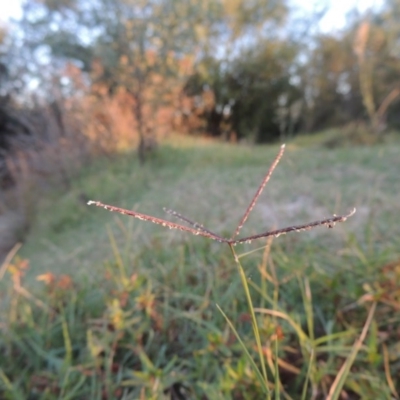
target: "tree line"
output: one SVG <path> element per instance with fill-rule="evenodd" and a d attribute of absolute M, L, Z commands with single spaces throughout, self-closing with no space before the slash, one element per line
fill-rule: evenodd
<path fill-rule="evenodd" d="M 3 29 L 0 35 L 0 146 L 5 150 L 11 133 L 26 135 L 24 124 L 15 117 L 15 109 L 37 109 L 39 105 L 55 104 L 60 116 L 52 116 L 59 121 L 76 121 L 75 128 L 95 137 L 99 130 L 112 141 L 116 131 L 131 130 L 137 136 L 139 153 L 142 157 L 160 129 L 167 128 L 192 134 L 199 133 L 234 140 L 246 139 L 256 142 L 269 142 L 304 132 L 311 132 L 359 121 L 378 134 L 390 129 L 398 129 L 400 124 L 400 24 L 400 1 L 386 0 L 381 8 L 349 15 L 344 29 L 327 33 L 317 29 L 319 14 L 296 18 L 287 1 L 201 0 L 31 0 L 24 3 L 22 18 L 7 31 Z M 124 126 L 120 121 L 128 115 L 130 120 Z"/>

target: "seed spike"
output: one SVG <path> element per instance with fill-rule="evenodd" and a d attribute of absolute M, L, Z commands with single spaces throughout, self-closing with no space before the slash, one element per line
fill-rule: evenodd
<path fill-rule="evenodd" d="M 335 216 L 330 218 L 301 225 L 293 226 L 288 227 L 272 231 L 268 231 L 263 233 L 243 238 L 236 240 L 230 240 L 229 243 L 246 243 L 250 241 L 271 236 L 278 237 L 281 235 L 292 232 L 300 232 L 305 230 L 309 230 L 316 227 L 321 226 L 326 226 L 331 229 L 335 223 L 347 221 L 346 220 L 350 217 L 356 213 L 356 207 L 351 212 L 345 215 L 339 216 Z"/>
<path fill-rule="evenodd" d="M 203 236 L 215 240 L 221 240 L 227 242 L 228 240 L 214 234 L 205 231 L 193 229 L 193 228 L 171 222 L 148 215 L 125 209 L 103 203 L 99 201 L 94 201 L 90 200 L 87 205 L 94 205 L 105 209 L 112 212 L 116 212 L 121 214 L 126 215 L 142 220 L 152 222 L 152 223 L 167 227 L 171 229 L 175 229 L 191 233 L 191 234 Z"/>
<path fill-rule="evenodd" d="M 282 157 L 285 147 L 283 144 L 258 189 L 231 239 L 224 238 L 203 227 L 202 225 L 172 210 L 163 209 L 168 213 L 188 223 L 191 227 L 175 223 L 148 215 L 106 204 L 99 201 L 89 200 L 86 204 L 104 208 L 109 211 L 115 212 L 133 217 L 142 220 L 154 223 L 170 229 L 177 229 L 197 236 L 199 235 L 223 243 L 227 243 L 232 246 L 242 243 L 251 243 L 252 240 L 273 236 L 277 238 L 281 235 L 292 232 L 299 232 L 312 229 L 319 226 L 326 226 L 332 229 L 336 223 L 344 222 L 356 212 L 355 208 L 348 214 L 341 216 L 334 215 L 330 218 L 301 225 L 292 226 L 238 239 L 234 239 L 238 234 L 243 225 L 246 221 L 248 217 L 266 184 L 269 180 L 274 170 Z"/>
<path fill-rule="evenodd" d="M 175 211 L 170 209 L 164 208 L 162 209 L 167 213 L 176 217 L 184 221 L 193 226 L 195 229 L 203 231 L 215 236 L 215 237 L 219 237 L 222 239 L 220 236 L 205 228 L 203 225 L 191 220 L 190 219 Z"/>
<path fill-rule="evenodd" d="M 242 218 L 239 223 L 231 239 L 232 240 L 238 235 L 240 230 L 243 226 L 247 219 L 250 213 L 254 207 L 265 186 L 271 177 L 273 172 L 278 164 L 283 155 L 285 148 L 285 144 L 282 144 L 280 148 L 279 152 L 272 163 L 268 171 L 260 185 L 251 202 Z"/>

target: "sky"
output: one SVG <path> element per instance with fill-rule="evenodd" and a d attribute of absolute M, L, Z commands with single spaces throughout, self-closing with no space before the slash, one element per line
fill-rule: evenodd
<path fill-rule="evenodd" d="M 8 20 L 13 17 L 17 19 L 21 12 L 21 1 L 19 0 L 1 0 L 0 3 L 0 20 L 2 24 Z"/>
<path fill-rule="evenodd" d="M 326 32 L 340 29 L 345 25 L 346 19 L 346 13 L 356 7 L 361 11 L 363 11 L 372 6 L 380 6 L 383 2 L 383 0 L 320 0 L 309 1 L 305 0 L 291 0 L 290 3 L 295 5 L 306 12 L 312 10 L 316 7 L 320 8 L 322 4 L 329 4 L 329 9 L 320 23 L 320 28 Z M 3 24 L 12 18 L 18 18 L 21 14 L 21 4 L 22 0 L 0 0 L 0 23 Z"/>
<path fill-rule="evenodd" d="M 322 31 L 326 32 L 338 30 L 342 28 L 346 25 L 346 14 L 356 8 L 359 12 L 363 12 L 368 9 L 373 8 L 378 8 L 382 6 L 385 0 L 316 0 L 312 1 L 302 0 L 289 0 L 291 4 L 305 12 L 311 12 L 316 9 L 320 9 L 327 5 L 327 11 L 320 22 L 320 27 Z"/>

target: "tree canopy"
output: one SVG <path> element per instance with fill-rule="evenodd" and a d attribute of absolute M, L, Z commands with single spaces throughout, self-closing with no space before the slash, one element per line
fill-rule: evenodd
<path fill-rule="evenodd" d="M 317 23 L 315 15 L 301 22 L 304 30 L 300 35 L 288 2 L 282 1 L 207 0 L 200 2 L 190 0 L 31 0 L 24 3 L 23 17 L 18 24 L 12 46 L 2 46 L 0 57 L 12 57 L 13 61 L 2 62 L 2 87 L 4 92 L 6 65 L 24 66 L 19 70 L 20 93 L 35 93 L 36 99 L 46 100 L 88 98 L 98 109 L 92 116 L 112 127 L 113 111 L 105 104 L 118 103 L 119 112 L 131 115 L 132 136 L 137 135 L 140 154 L 159 129 L 169 123 L 172 129 L 237 139 L 244 138 L 258 142 L 272 141 L 290 135 L 344 125 L 354 121 L 363 121 L 378 133 L 399 126 L 400 64 L 398 15 L 400 11 L 399 1 L 387 0 L 381 8 L 351 15 L 346 26 L 340 31 L 326 33 L 310 28 Z M 10 48 L 19 48 L 18 54 Z"/>

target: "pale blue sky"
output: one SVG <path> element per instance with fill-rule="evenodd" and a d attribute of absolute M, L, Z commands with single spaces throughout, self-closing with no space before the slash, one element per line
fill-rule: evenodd
<path fill-rule="evenodd" d="M 346 13 L 356 6 L 361 12 L 372 6 L 380 6 L 383 2 L 383 0 L 325 0 L 314 0 L 309 1 L 305 0 L 290 0 L 290 3 L 295 5 L 306 12 L 313 10 L 314 7 L 323 4 L 330 4 L 329 10 L 321 22 L 321 28 L 325 31 L 335 30 L 343 27 L 345 23 Z M 4 24 L 11 18 L 18 18 L 21 12 L 21 4 L 22 0 L 0 0 L 0 23 Z"/>
<path fill-rule="evenodd" d="M 315 9 L 320 9 L 325 5 L 329 8 L 320 22 L 321 29 L 326 32 L 343 28 L 346 23 L 346 14 L 356 8 L 361 12 L 363 12 L 367 9 L 381 7 L 385 1 L 383 0 L 313 0 L 309 1 L 305 0 L 289 0 L 290 4 L 292 4 L 297 8 L 303 9 L 305 13 L 306 11 L 312 12 Z"/>

